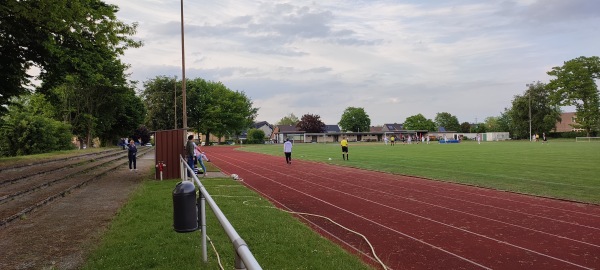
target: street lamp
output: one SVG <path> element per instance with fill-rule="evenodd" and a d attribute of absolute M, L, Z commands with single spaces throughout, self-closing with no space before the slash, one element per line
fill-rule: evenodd
<path fill-rule="evenodd" d="M 527 88 L 528 86 L 529 106 L 529 137 L 531 143 L 532 141 L 532 126 L 531 109 L 531 95 L 532 89 L 534 85 L 533 83 L 529 84 L 526 84 Z"/>

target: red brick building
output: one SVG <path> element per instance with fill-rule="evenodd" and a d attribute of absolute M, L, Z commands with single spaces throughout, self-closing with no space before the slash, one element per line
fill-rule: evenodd
<path fill-rule="evenodd" d="M 566 112 L 561 114 L 561 121 L 556 123 L 556 125 L 554 129 L 555 132 L 566 132 L 579 131 L 583 131 L 583 129 L 574 128 L 572 125 L 577 123 L 577 117 L 575 112 Z"/>

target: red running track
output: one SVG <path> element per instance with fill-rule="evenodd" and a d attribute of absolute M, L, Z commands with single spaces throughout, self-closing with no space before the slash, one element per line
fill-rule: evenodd
<path fill-rule="evenodd" d="M 227 174 L 238 174 L 245 184 L 273 202 L 276 206 L 291 211 L 315 214 L 325 216 L 346 227 L 364 235 L 372 245 L 378 258 L 390 269 L 600 269 L 600 206 L 549 199 L 418 178 L 299 160 L 294 160 L 292 165 L 285 164 L 283 152 L 281 157 L 238 151 L 231 147 L 206 147 L 213 163 Z M 364 239 L 322 218 L 302 215 L 300 218 L 321 234 L 361 257 L 370 264 L 383 268 L 375 259 L 373 253 Z"/>

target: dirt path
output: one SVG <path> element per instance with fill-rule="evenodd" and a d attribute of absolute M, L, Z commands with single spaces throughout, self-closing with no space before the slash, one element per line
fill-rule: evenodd
<path fill-rule="evenodd" d="M 0 229 L 0 269 L 76 269 L 81 266 L 89 249 L 95 245 L 97 240 L 120 208 L 148 174 L 154 164 L 154 150 L 138 158 L 137 165 L 139 171 L 133 172 L 128 169 L 126 164 L 78 189 L 35 212 L 31 213 L 21 220 L 15 221 Z"/>

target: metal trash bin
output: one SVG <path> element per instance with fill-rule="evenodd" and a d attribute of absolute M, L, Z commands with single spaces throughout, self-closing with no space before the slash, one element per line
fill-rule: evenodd
<path fill-rule="evenodd" d="M 180 233 L 191 232 L 198 230 L 198 212 L 196 202 L 196 188 L 192 182 L 184 181 L 177 184 L 173 191 L 173 215 L 174 221 L 173 226 L 175 231 Z"/>

